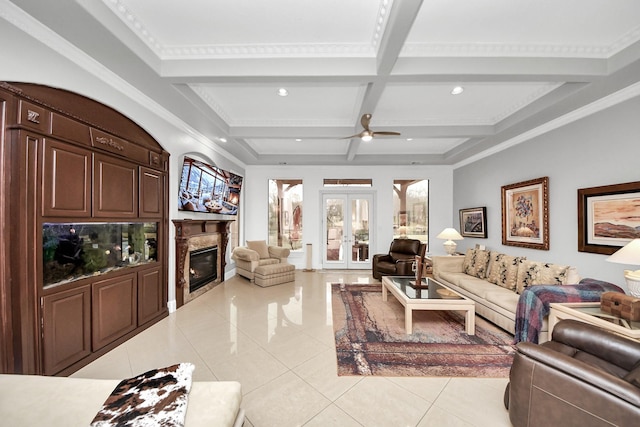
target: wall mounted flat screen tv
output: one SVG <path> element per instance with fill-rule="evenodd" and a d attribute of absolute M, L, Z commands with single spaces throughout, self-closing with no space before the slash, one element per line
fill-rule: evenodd
<path fill-rule="evenodd" d="M 226 215 L 237 215 L 243 178 L 238 175 L 189 157 L 184 158 L 180 184 L 178 209 L 184 211 L 202 212 Z"/>

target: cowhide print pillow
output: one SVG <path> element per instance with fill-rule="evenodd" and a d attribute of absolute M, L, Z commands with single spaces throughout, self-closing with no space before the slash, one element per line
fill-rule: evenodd
<path fill-rule="evenodd" d="M 135 377 L 121 381 L 105 402 L 91 424 L 92 427 L 122 426 L 183 426 L 186 414 L 188 394 L 191 387 L 194 365 L 190 363 L 181 363 L 164 368 L 151 370 Z"/>

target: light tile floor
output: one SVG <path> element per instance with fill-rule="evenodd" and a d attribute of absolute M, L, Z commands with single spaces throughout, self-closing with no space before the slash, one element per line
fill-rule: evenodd
<path fill-rule="evenodd" d="M 124 378 L 155 368 L 181 362 L 195 363 L 194 380 L 238 380 L 243 388 L 243 407 L 246 412 L 245 427 L 330 426 L 419 426 L 511 426 L 501 400 L 508 379 L 421 377 L 377 377 L 337 376 L 331 309 L 331 283 L 373 283 L 369 271 L 324 271 L 315 272 L 296 271 L 296 282 L 261 289 L 240 276 L 235 276 L 203 295 L 185 305 L 169 316 L 72 375 L 87 378 Z"/>

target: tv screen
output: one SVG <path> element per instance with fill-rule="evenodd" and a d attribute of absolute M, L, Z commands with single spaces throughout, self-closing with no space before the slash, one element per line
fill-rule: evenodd
<path fill-rule="evenodd" d="M 189 157 L 184 158 L 180 184 L 178 209 L 186 211 L 202 212 L 229 215 L 237 215 L 243 177 Z"/>

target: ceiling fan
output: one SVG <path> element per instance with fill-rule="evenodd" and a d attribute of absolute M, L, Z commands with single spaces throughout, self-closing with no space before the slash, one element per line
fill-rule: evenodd
<path fill-rule="evenodd" d="M 341 139 L 350 139 L 358 137 L 361 138 L 362 141 L 367 142 L 371 141 L 375 136 L 382 135 L 388 135 L 399 136 L 400 134 L 399 132 L 389 131 L 374 131 L 370 130 L 369 125 L 372 115 L 370 114 L 364 114 L 361 118 L 361 124 L 364 130 L 358 134 L 343 138 Z"/>

